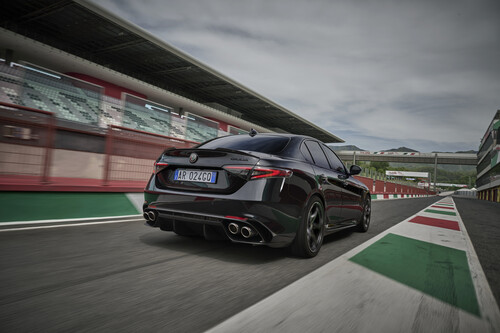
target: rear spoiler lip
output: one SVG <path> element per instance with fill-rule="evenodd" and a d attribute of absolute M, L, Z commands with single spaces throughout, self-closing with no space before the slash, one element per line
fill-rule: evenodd
<path fill-rule="evenodd" d="M 169 155 L 167 154 L 173 151 L 180 152 L 186 151 L 184 152 L 200 152 L 198 151 L 208 152 L 212 151 L 219 152 L 231 153 L 235 154 L 244 155 L 260 159 L 260 157 L 243 151 L 224 148 L 209 149 L 191 148 L 185 148 L 179 149 L 173 148 L 169 148 L 165 150 L 164 150 L 162 154 L 162 156 L 164 155 Z"/>

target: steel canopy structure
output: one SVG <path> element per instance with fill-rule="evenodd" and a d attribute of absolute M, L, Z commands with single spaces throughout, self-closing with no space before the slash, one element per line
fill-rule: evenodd
<path fill-rule="evenodd" d="M 386 152 L 382 154 L 379 152 L 357 151 L 336 151 L 337 155 L 344 161 L 377 161 L 384 162 L 407 163 L 443 164 L 456 165 L 477 165 L 477 154 L 459 153 L 406 153 Z"/>
<path fill-rule="evenodd" d="M 11 2 L 7 5 L 3 5 L 0 14 L 0 26 L 6 29 L 100 65 L 206 105 L 209 105 L 224 112 L 238 116 L 245 120 L 269 129 L 311 136 L 328 143 L 344 142 L 343 140 L 235 81 L 227 77 L 161 40 L 139 27 L 116 16 L 98 5 L 82 0 L 25 0 Z"/>

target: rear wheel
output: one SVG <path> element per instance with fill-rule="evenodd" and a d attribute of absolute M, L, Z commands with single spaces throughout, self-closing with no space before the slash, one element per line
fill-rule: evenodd
<path fill-rule="evenodd" d="M 368 229 L 370 224 L 371 216 L 371 201 L 368 197 L 365 201 L 365 202 L 363 210 L 363 214 L 360 221 L 358 225 L 358 231 L 362 232 L 366 232 Z"/>
<path fill-rule="evenodd" d="M 300 257 L 309 258 L 316 256 L 322 246 L 324 234 L 324 216 L 325 214 L 322 202 L 318 197 L 313 197 L 307 206 L 305 212 L 295 239 L 291 246 L 292 253 Z"/>

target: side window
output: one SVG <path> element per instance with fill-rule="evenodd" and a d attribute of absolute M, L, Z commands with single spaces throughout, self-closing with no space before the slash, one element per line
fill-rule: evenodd
<path fill-rule="evenodd" d="M 332 169 L 338 172 L 345 173 L 346 173 L 345 167 L 341 161 L 335 154 L 331 149 L 324 145 L 322 145 L 322 147 L 327 157 L 330 164 L 331 168 Z"/>
<path fill-rule="evenodd" d="M 311 153 L 312 156 L 316 165 L 321 167 L 323 168 L 330 169 L 327 159 L 323 151 L 318 143 L 314 141 L 306 141 L 305 144 Z"/>
<path fill-rule="evenodd" d="M 311 156 L 311 154 L 308 149 L 305 145 L 305 143 L 302 143 L 300 147 L 300 150 L 305 159 L 310 163 L 314 164 L 314 161 Z"/>

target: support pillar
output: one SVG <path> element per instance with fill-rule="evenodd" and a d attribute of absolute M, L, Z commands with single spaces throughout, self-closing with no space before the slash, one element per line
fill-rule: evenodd
<path fill-rule="evenodd" d="M 437 153 L 435 153 L 435 157 L 434 170 L 434 192 L 438 193 L 437 192 L 436 182 L 437 180 L 437 169 L 438 157 Z"/>

